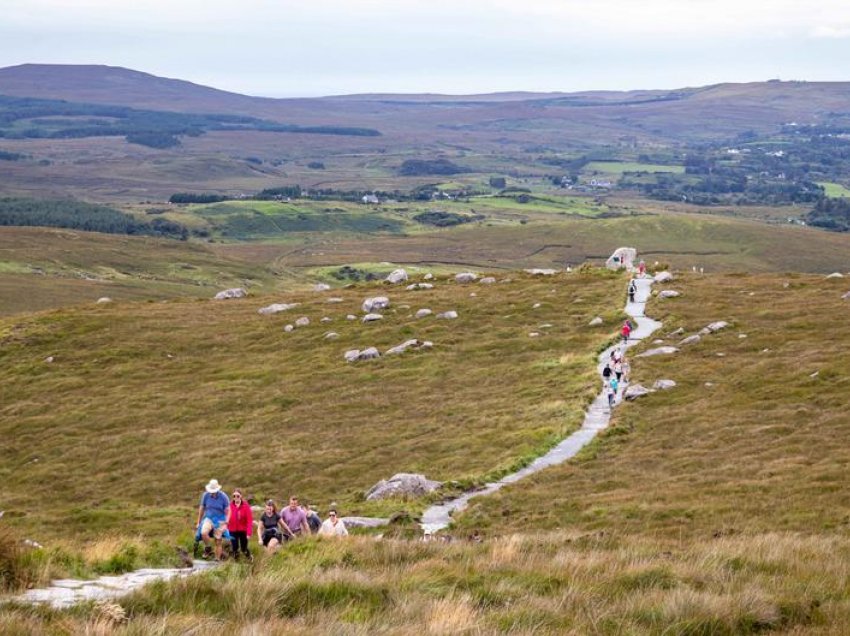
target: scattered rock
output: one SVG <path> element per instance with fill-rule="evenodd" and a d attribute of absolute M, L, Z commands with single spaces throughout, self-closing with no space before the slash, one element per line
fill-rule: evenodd
<path fill-rule="evenodd" d="M 704 386 L 709 388 L 714 386 L 714 383 L 710 382 L 706 382 L 705 381 Z"/>
<path fill-rule="evenodd" d="M 482 284 L 492 284 L 496 283 L 496 279 L 493 277 L 485 277 L 480 279 L 479 283 Z"/>
<path fill-rule="evenodd" d="M 327 304 L 328 303 L 334 303 L 334 304 L 343 302 L 343 298 L 336 297 L 333 297 L 326 299 Z"/>
<path fill-rule="evenodd" d="M 332 322 L 332 318 L 325 316 L 326 317 L 322 317 L 320 321 L 322 323 L 328 323 Z"/>
<path fill-rule="evenodd" d="M 393 271 L 386 277 L 385 281 L 392 284 L 397 284 L 408 280 L 408 276 L 407 271 L 401 268 Z"/>
<path fill-rule="evenodd" d="M 111 303 L 112 299 L 108 297 L 100 297 L 96 302 L 96 304 L 104 304 Z"/>
<path fill-rule="evenodd" d="M 720 357 L 725 357 L 726 355 L 726 354 L 722 352 L 719 352 L 715 354 L 717 355 L 715 356 Z"/>
<path fill-rule="evenodd" d="M 652 344 L 657 345 L 659 345 L 664 344 L 664 340 L 660 339 L 656 339 L 652 341 Z"/>
<path fill-rule="evenodd" d="M 287 324 L 284 328 L 284 331 L 288 333 L 293 331 L 295 327 L 291 324 Z"/>
<path fill-rule="evenodd" d="M 681 295 L 680 292 L 673 290 L 663 290 L 659 292 L 658 297 L 664 299 L 677 297 Z"/>
<path fill-rule="evenodd" d="M 324 336 L 325 339 L 335 339 L 339 337 L 339 334 L 335 332 L 327 332 Z"/>
<path fill-rule="evenodd" d="M 458 318 L 458 314 L 456 310 L 452 310 L 444 312 L 437 314 L 436 318 L 441 319 L 454 319 Z"/>
<path fill-rule="evenodd" d="M 542 304 L 538 302 L 533 304 L 532 309 L 536 309 L 541 307 L 542 305 Z"/>
<path fill-rule="evenodd" d="M 842 298 L 844 300 L 850 300 L 850 291 L 849 291 L 843 295 Z"/>
<path fill-rule="evenodd" d="M 474 282 L 478 278 L 477 274 L 470 272 L 462 272 L 464 273 L 459 273 L 455 276 L 455 280 L 460 283 L 467 283 Z"/>
<path fill-rule="evenodd" d="M 346 314 L 346 320 L 353 321 L 353 320 L 357 320 L 357 316 L 356 316 L 352 314 L 348 314 L 347 316 Z"/>
<path fill-rule="evenodd" d="M 738 334 L 738 338 L 741 339 L 745 339 L 749 336 L 746 334 L 740 333 L 742 334 Z"/>
<path fill-rule="evenodd" d="M 681 327 L 668 334 L 668 335 L 672 337 L 683 335 L 685 332 L 684 328 Z"/>
<path fill-rule="evenodd" d="M 687 337 L 679 342 L 680 345 L 684 345 L 695 344 L 701 341 L 701 336 L 696 334 Z"/>
<path fill-rule="evenodd" d="M 381 527 L 389 524 L 389 519 L 387 518 L 364 517 L 356 516 L 347 516 L 341 518 L 347 528 L 372 528 Z"/>
<path fill-rule="evenodd" d="M 44 360 L 44 362 L 49 363 L 53 363 L 55 359 L 55 357 L 51 355 L 51 356 L 46 357 Z"/>
<path fill-rule="evenodd" d="M 808 376 L 811 378 L 815 378 L 818 377 L 819 373 L 819 370 L 812 373 Z"/>
<path fill-rule="evenodd" d="M 528 335 L 528 336 L 533 338 L 541 336 L 539 332 L 530 332 Z"/>
<path fill-rule="evenodd" d="M 417 319 L 425 317 L 432 314 L 433 313 L 431 309 L 426 308 L 422 308 L 417 311 L 415 315 Z"/>
<path fill-rule="evenodd" d="M 406 288 L 408 291 L 425 290 L 433 289 L 434 285 L 429 283 L 415 283 L 407 286 Z"/>
<path fill-rule="evenodd" d="M 598 316 L 594 318 L 588 323 L 588 326 L 593 327 L 598 326 L 603 324 L 603 319 Z"/>
<path fill-rule="evenodd" d="M 523 270 L 527 273 L 532 275 L 547 276 L 552 276 L 558 273 L 558 270 L 554 269 L 548 269 L 532 268 L 534 269 L 529 269 Z"/>
<path fill-rule="evenodd" d="M 362 322 L 365 323 L 369 322 L 382 320 L 383 316 L 380 314 L 372 313 L 368 313 L 362 318 Z"/>
<path fill-rule="evenodd" d="M 548 329 L 553 327 L 553 325 L 549 323 L 544 323 L 539 326 L 540 329 Z"/>
<path fill-rule="evenodd" d="M 429 272 L 430 273 L 426 273 L 423 277 L 424 280 L 431 280 L 434 278 L 433 274 Z"/>
<path fill-rule="evenodd" d="M 421 496 L 432 492 L 441 486 L 441 482 L 429 480 L 422 474 L 399 473 L 386 480 L 382 480 L 373 486 L 366 494 L 366 501 L 379 500 L 399 496 Z"/>
<path fill-rule="evenodd" d="M 358 360 L 360 354 L 360 350 L 355 349 L 344 352 L 344 359 L 348 362 L 352 362 Z"/>
<path fill-rule="evenodd" d="M 679 351 L 679 349 L 675 347 L 671 346 L 662 346 L 656 348 L 650 349 L 642 353 L 637 355 L 636 357 L 649 357 L 657 355 L 666 355 L 673 354 Z"/>
<path fill-rule="evenodd" d="M 383 310 L 389 307 L 391 301 L 385 296 L 374 297 L 365 299 L 362 305 L 362 311 L 369 313 Z"/>
<path fill-rule="evenodd" d="M 831 279 L 842 278 L 845 276 L 841 273 L 837 272 L 834 272 L 826 276 L 826 279 Z"/>
<path fill-rule="evenodd" d="M 654 277 L 654 281 L 657 283 L 667 282 L 674 279 L 673 275 L 668 271 L 664 271 L 657 273 Z"/>
<path fill-rule="evenodd" d="M 472 292 L 468 295 L 471 297 L 477 297 L 477 294 L 474 292 Z"/>
<path fill-rule="evenodd" d="M 761 353 L 769 353 L 770 351 L 770 349 L 768 348 L 766 348 L 762 350 Z"/>
<path fill-rule="evenodd" d="M 365 360 L 376 359 L 380 357 L 380 353 L 376 347 L 370 347 L 361 351 L 356 349 L 345 352 L 344 357 L 347 362 L 351 362 L 361 360 Z"/>
<path fill-rule="evenodd" d="M 331 288 L 331 286 L 327 284 L 323 283 L 318 283 L 314 285 L 313 290 L 316 292 L 320 292 L 329 291 Z"/>
<path fill-rule="evenodd" d="M 719 331 L 728 327 L 729 323 L 725 321 L 718 321 L 710 324 L 705 327 L 703 331 L 707 331 L 709 333 L 715 333 Z"/>
<path fill-rule="evenodd" d="M 654 391 L 639 384 L 632 384 L 627 387 L 623 395 L 624 399 L 631 401 L 649 394 Z"/>
<path fill-rule="evenodd" d="M 293 303 L 289 304 L 283 303 L 274 303 L 264 307 L 260 308 L 258 311 L 259 314 L 264 315 L 271 315 L 285 311 L 287 311 L 300 305 L 297 303 Z"/>
<path fill-rule="evenodd" d="M 653 390 L 667 390 L 673 388 L 678 384 L 676 382 L 670 379 L 658 379 L 653 385 Z"/>
<path fill-rule="evenodd" d="M 243 298 L 247 296 L 247 291 L 243 288 L 230 288 L 217 293 L 214 298 L 216 300 L 222 300 Z"/>
<path fill-rule="evenodd" d="M 295 326 L 298 327 L 305 327 L 309 325 L 310 321 L 308 317 L 303 316 L 298 318 L 295 322 Z"/>
<path fill-rule="evenodd" d="M 385 352 L 385 355 L 404 353 L 408 349 L 412 348 L 417 349 L 428 349 L 433 347 L 433 343 L 430 341 L 421 341 L 417 339 L 410 339 L 401 344 L 391 348 Z"/>

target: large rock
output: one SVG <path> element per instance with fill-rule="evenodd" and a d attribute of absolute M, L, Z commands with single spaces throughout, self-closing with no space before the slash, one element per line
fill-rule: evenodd
<path fill-rule="evenodd" d="M 603 324 L 603 319 L 598 316 L 594 318 L 588 323 L 588 326 L 592 327 L 599 326 Z"/>
<path fill-rule="evenodd" d="M 454 319 L 458 318 L 458 313 L 454 310 L 450 310 L 436 315 L 437 319 Z"/>
<path fill-rule="evenodd" d="M 482 284 L 492 284 L 496 283 L 496 279 L 493 277 L 485 277 L 480 279 L 479 283 Z"/>
<path fill-rule="evenodd" d="M 417 311 L 415 315 L 417 319 L 425 317 L 430 315 L 433 313 L 431 309 L 426 308 L 422 308 Z"/>
<path fill-rule="evenodd" d="M 681 327 L 680 327 L 675 330 L 669 333 L 668 335 L 672 337 L 682 335 L 685 333 L 685 329 Z"/>
<path fill-rule="evenodd" d="M 397 284 L 408 280 L 408 275 L 405 269 L 400 268 L 393 271 L 386 277 L 385 281 L 392 284 Z"/>
<path fill-rule="evenodd" d="M 423 277 L 424 280 L 432 280 L 434 277 L 432 273 L 428 272 Z"/>
<path fill-rule="evenodd" d="M 356 516 L 347 516 L 341 518 L 347 529 L 356 528 L 375 528 L 388 525 L 390 521 L 389 518 L 363 517 Z"/>
<path fill-rule="evenodd" d="M 285 303 L 274 303 L 259 309 L 258 313 L 262 315 L 271 315 L 282 312 L 287 311 L 300 305 L 297 303 L 293 303 L 289 304 Z"/>
<path fill-rule="evenodd" d="M 323 283 L 318 283 L 314 285 L 313 290 L 317 292 L 322 292 L 331 290 L 331 286 L 327 284 Z"/>
<path fill-rule="evenodd" d="M 420 474 L 399 473 L 387 480 L 381 480 L 366 493 L 366 501 L 378 500 L 400 496 L 421 496 L 432 492 L 441 486 L 441 482 L 430 480 Z"/>
<path fill-rule="evenodd" d="M 325 339 L 335 339 L 339 337 L 339 334 L 335 332 L 327 332 L 324 336 Z"/>
<path fill-rule="evenodd" d="M 434 285 L 430 283 L 415 283 L 407 286 L 406 288 L 408 291 L 425 290 L 433 289 Z"/>
<path fill-rule="evenodd" d="M 654 391 L 639 384 L 632 384 L 627 387 L 623 395 L 625 400 L 634 400 L 649 394 Z"/>
<path fill-rule="evenodd" d="M 729 323 L 725 321 L 718 321 L 712 323 L 708 325 L 699 332 L 702 335 L 706 335 L 717 332 L 728 327 Z"/>
<path fill-rule="evenodd" d="M 309 326 L 310 322 L 309 318 L 304 316 L 298 318 L 295 322 L 295 326 L 298 327 L 304 327 Z"/>
<path fill-rule="evenodd" d="M 355 349 L 344 352 L 344 357 L 347 362 L 352 362 L 360 360 L 366 360 L 380 358 L 380 353 L 376 347 L 370 347 L 369 348 L 362 350 Z"/>
<path fill-rule="evenodd" d="M 701 341 L 701 336 L 695 334 L 685 338 L 679 342 L 680 346 L 685 345 L 695 344 Z"/>
<path fill-rule="evenodd" d="M 837 272 L 834 272 L 826 276 L 827 279 L 831 279 L 842 278 L 845 276 L 841 273 Z"/>
<path fill-rule="evenodd" d="M 671 346 L 663 346 L 651 349 L 650 349 L 636 356 L 637 357 L 649 357 L 657 355 L 666 355 L 673 354 L 679 351 L 679 349 L 675 347 Z"/>
<path fill-rule="evenodd" d="M 658 379 L 653 385 L 653 390 L 667 390 L 673 388 L 678 384 L 676 382 L 670 379 Z"/>
<path fill-rule="evenodd" d="M 474 282 L 478 278 L 477 274 L 470 272 L 463 272 L 459 273 L 455 276 L 455 280 L 460 283 L 467 283 Z"/>
<path fill-rule="evenodd" d="M 409 339 L 403 343 L 392 348 L 386 351 L 384 355 L 389 355 L 403 353 L 407 350 L 412 348 L 415 349 L 428 349 L 434 346 L 431 341 L 421 341 L 417 339 Z"/>
<path fill-rule="evenodd" d="M 96 304 L 104 304 L 111 303 L 112 299 L 108 297 L 100 297 L 96 302 Z"/>
<path fill-rule="evenodd" d="M 243 288 L 230 288 L 217 293 L 214 298 L 216 300 L 222 300 L 243 298 L 247 296 L 247 291 Z"/>
<path fill-rule="evenodd" d="M 528 274 L 540 276 L 552 276 L 558 273 L 559 270 L 553 269 L 549 269 L 534 268 L 530 269 L 523 270 Z"/>
<path fill-rule="evenodd" d="M 363 323 L 382 320 L 383 316 L 380 314 L 370 313 L 365 315 L 362 319 Z"/>
<path fill-rule="evenodd" d="M 616 249 L 606 261 L 606 267 L 609 269 L 620 269 L 624 268 L 628 270 L 632 269 L 637 258 L 637 251 L 635 248 L 627 247 L 621 247 Z"/>
<path fill-rule="evenodd" d="M 359 349 L 355 349 L 344 352 L 344 359 L 348 362 L 353 362 L 359 359 L 360 351 Z"/>
<path fill-rule="evenodd" d="M 369 313 L 383 310 L 389 307 L 390 301 L 388 297 L 384 296 L 378 296 L 376 297 L 366 298 L 362 305 L 362 311 Z"/>
<path fill-rule="evenodd" d="M 668 271 L 663 271 L 658 273 L 654 277 L 654 281 L 657 283 L 661 283 L 670 281 L 674 278 L 672 274 Z"/>
<path fill-rule="evenodd" d="M 673 290 L 662 290 L 658 295 L 659 298 L 665 299 L 670 298 L 674 298 L 680 296 L 680 292 Z"/>
<path fill-rule="evenodd" d="M 850 291 L 849 291 L 843 295 L 842 298 L 844 300 L 850 300 Z"/>

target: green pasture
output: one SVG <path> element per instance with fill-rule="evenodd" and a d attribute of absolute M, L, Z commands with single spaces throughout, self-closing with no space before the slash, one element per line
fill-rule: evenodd
<path fill-rule="evenodd" d="M 818 182 L 818 184 L 824 188 L 826 196 L 832 198 L 837 198 L 850 197 L 850 189 L 841 184 L 829 182 Z"/>
<path fill-rule="evenodd" d="M 678 165 L 668 165 L 632 162 L 606 161 L 595 161 L 589 163 L 584 167 L 583 172 L 594 172 L 615 175 L 621 175 L 627 172 L 661 172 L 679 174 L 683 174 L 685 171 L 684 166 Z"/>

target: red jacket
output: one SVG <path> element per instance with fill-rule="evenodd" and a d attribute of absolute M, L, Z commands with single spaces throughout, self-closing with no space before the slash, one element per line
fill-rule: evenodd
<path fill-rule="evenodd" d="M 249 537 L 252 535 L 253 517 L 250 504 L 243 500 L 242 504 L 238 506 L 232 501 L 230 505 L 230 520 L 228 524 L 228 530 L 232 532 L 246 532 Z"/>

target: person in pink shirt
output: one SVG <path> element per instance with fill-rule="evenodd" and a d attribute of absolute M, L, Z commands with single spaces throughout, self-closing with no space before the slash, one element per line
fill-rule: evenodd
<path fill-rule="evenodd" d="M 238 560 L 240 552 L 251 561 L 253 559 L 248 546 L 248 540 L 252 533 L 253 523 L 253 517 L 251 507 L 249 503 L 245 501 L 241 489 L 236 489 L 233 493 L 230 505 L 230 518 L 227 526 L 231 536 L 232 553 L 234 558 Z"/>
<path fill-rule="evenodd" d="M 621 330 L 621 334 L 624 342 L 628 342 L 632 329 L 630 321 L 626 320 Z"/>
<path fill-rule="evenodd" d="M 311 531 L 308 522 L 306 513 L 299 505 L 298 497 L 292 496 L 289 501 L 289 505 L 283 508 L 279 514 L 282 519 L 291 530 L 294 538 L 298 536 L 311 536 Z"/>

